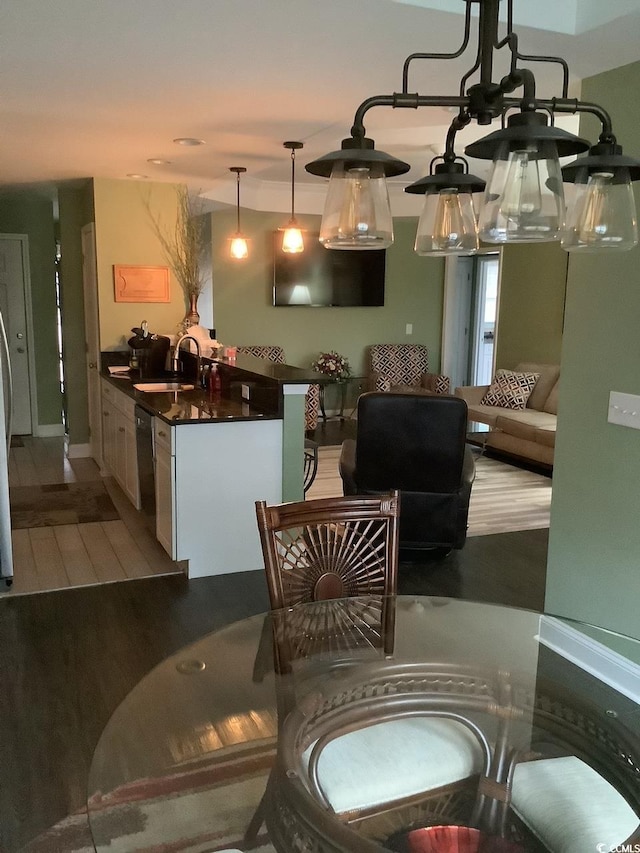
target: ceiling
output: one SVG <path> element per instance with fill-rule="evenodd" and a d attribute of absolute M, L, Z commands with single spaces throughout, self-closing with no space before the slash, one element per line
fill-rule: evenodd
<path fill-rule="evenodd" d="M 0 10 L 0 76 L 4 93 L 0 105 L 0 174 L 3 185 L 36 184 L 49 188 L 57 182 L 92 177 L 186 183 L 212 203 L 235 203 L 235 179 L 228 167 L 238 165 L 248 168 L 241 185 L 243 206 L 286 211 L 290 204 L 290 153 L 281 146 L 286 139 L 305 142 L 296 160 L 296 211 L 320 212 L 325 182 L 304 172 L 303 164 L 336 148 L 349 133 L 356 107 L 368 97 L 400 90 L 404 58 L 415 51 L 456 51 L 462 39 L 464 4 L 459 0 L 167 0 L 12 0 Z M 577 95 L 581 78 L 637 60 L 640 40 L 640 3 L 636 0 L 514 0 L 514 14 L 521 52 L 559 55 L 569 61 L 572 95 Z M 441 152 L 452 112 L 440 109 L 396 110 L 378 107 L 368 112 L 364 123 L 379 148 L 412 164 L 411 172 L 397 181 L 398 189 L 425 174 L 431 157 Z M 461 75 L 473 64 L 476 37 L 464 58 L 445 62 L 414 62 L 408 88 L 423 94 L 457 94 Z M 537 91 L 542 98 L 560 94 L 561 77 L 556 66 L 536 64 Z M 399 212 L 413 212 L 420 199 L 397 192 Z M 461 146 L 489 131 L 473 126 L 460 133 Z M 206 144 L 189 148 L 172 142 L 179 137 L 203 139 Z M 508 71 L 506 55 L 496 62 L 494 80 Z M 485 164 L 474 161 L 471 170 L 481 174 Z M 562 126 L 575 130 L 574 118 Z M 153 165 L 151 157 L 171 162 Z"/>

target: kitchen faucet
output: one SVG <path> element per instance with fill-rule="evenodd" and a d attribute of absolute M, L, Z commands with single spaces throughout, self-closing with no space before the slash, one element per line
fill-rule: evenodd
<path fill-rule="evenodd" d="M 194 336 L 187 333 L 185 333 L 178 338 L 175 345 L 172 361 L 172 370 L 174 373 L 178 373 L 180 368 L 180 362 L 179 358 L 180 352 L 180 347 L 183 342 L 188 339 L 194 342 L 196 349 L 197 369 L 196 380 L 199 384 L 201 376 L 201 350 L 199 342 Z"/>

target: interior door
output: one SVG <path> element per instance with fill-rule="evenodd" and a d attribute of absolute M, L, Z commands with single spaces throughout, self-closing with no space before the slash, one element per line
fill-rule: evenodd
<path fill-rule="evenodd" d="M 473 258 L 464 256 L 446 258 L 445 287 L 445 298 L 443 318 L 443 343 L 441 372 L 450 378 L 452 392 L 455 387 L 468 384 L 471 355 L 471 324 L 473 281 Z"/>
<path fill-rule="evenodd" d="M 101 393 L 99 377 L 100 367 L 99 320 L 98 309 L 97 276 L 94 223 L 89 223 L 81 228 L 83 284 L 85 320 L 86 364 L 88 404 L 90 455 L 102 469 L 102 434 Z"/>
<path fill-rule="evenodd" d="M 5 323 L 14 393 L 13 398 L 11 432 L 15 435 L 29 435 L 33 432 L 35 399 L 33 356 L 31 349 L 30 334 L 28 288 L 28 238 L 24 235 L 0 235 L 0 307 Z"/>

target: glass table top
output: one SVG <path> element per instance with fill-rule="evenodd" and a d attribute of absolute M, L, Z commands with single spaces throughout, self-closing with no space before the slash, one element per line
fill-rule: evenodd
<path fill-rule="evenodd" d="M 113 714 L 95 750 L 89 778 L 88 814 L 96 851 L 113 851 L 258 849 L 261 853 L 288 851 L 394 850 L 415 853 L 451 849 L 416 831 L 433 825 L 435 805 L 440 823 L 474 827 L 513 847 L 487 846 L 482 850 L 546 850 L 553 843 L 564 819 L 529 813 L 523 804 L 526 776 L 549 765 L 569 801 L 582 784 L 579 842 L 618 844 L 632 837 L 640 821 L 640 642 L 607 631 L 519 609 L 425 595 L 326 601 L 249 618 L 212 633 L 170 657 L 144 677 Z M 432 767 L 426 747 L 441 729 L 458 743 L 454 760 L 468 750 L 475 766 L 458 771 L 435 750 Z M 594 823 L 583 812 L 595 777 L 614 806 L 613 826 Z M 331 748 L 339 758 L 336 790 L 330 796 Z M 584 650 L 592 674 L 571 665 Z M 578 781 L 561 782 L 563 768 L 578 772 Z M 459 777 L 444 782 L 435 769 L 444 767 Z M 447 811 L 442 804 L 443 791 L 456 806 Z M 535 820 L 553 824 L 549 838 Z M 410 780 L 419 760 L 420 781 Z"/>

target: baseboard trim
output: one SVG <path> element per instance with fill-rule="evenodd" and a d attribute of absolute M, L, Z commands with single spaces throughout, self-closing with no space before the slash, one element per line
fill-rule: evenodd
<path fill-rule="evenodd" d="M 65 429 L 63 424 L 43 424 L 37 425 L 33 433 L 34 437 L 42 438 L 64 436 L 65 434 Z"/>
<path fill-rule="evenodd" d="M 91 457 L 91 445 L 87 443 L 88 444 L 67 444 L 66 451 L 67 458 L 87 458 Z"/>
<path fill-rule="evenodd" d="M 540 642 L 619 692 L 636 702 L 640 702 L 640 666 L 622 655 L 557 618 L 543 615 L 540 621 L 539 637 Z"/>

